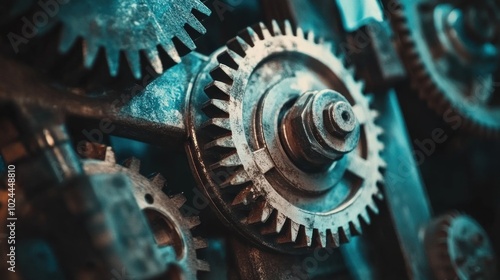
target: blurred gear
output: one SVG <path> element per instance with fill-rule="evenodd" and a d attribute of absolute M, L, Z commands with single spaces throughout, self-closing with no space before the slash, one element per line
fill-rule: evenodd
<path fill-rule="evenodd" d="M 186 201 L 185 197 L 180 194 L 169 198 L 162 190 L 165 185 L 165 179 L 159 174 L 154 175 L 150 180 L 140 174 L 140 161 L 135 158 L 128 159 L 123 166 L 117 164 L 111 147 L 90 144 L 87 151 L 97 154 L 105 154 L 103 160 L 88 159 L 83 161 L 83 166 L 86 173 L 91 175 L 104 173 L 108 174 L 121 173 L 126 175 L 132 180 L 134 187 L 134 194 L 140 209 L 144 212 L 150 225 L 163 260 L 168 268 L 167 275 L 169 279 L 197 279 L 197 271 L 209 271 L 208 263 L 197 258 L 197 250 L 206 248 L 207 244 L 204 239 L 193 236 L 192 230 L 201 223 L 198 217 L 187 217 L 181 213 L 180 209 Z M 96 153 L 97 150 L 104 151 Z"/>
<path fill-rule="evenodd" d="M 500 135 L 500 103 L 495 92 L 496 83 L 494 77 L 499 58 L 500 27 L 500 7 L 497 1 L 484 0 L 459 4 L 443 3 L 439 1 L 415 0 L 400 0 L 400 7 L 393 19 L 396 31 L 399 35 L 402 54 L 411 77 L 413 85 L 419 92 L 420 96 L 428 101 L 429 106 L 442 115 L 448 115 L 452 110 L 461 117 L 468 128 L 482 132 L 487 135 Z"/>
<path fill-rule="evenodd" d="M 177 63 L 181 60 L 179 52 L 173 41 L 177 39 L 190 50 L 194 50 L 196 46 L 191 35 L 193 30 L 201 35 L 207 31 L 193 13 L 194 10 L 208 16 L 212 12 L 199 0 L 169 0 L 165 1 L 151 0 L 136 0 L 120 1 L 116 0 L 99 2 L 84 0 L 73 0 L 60 6 L 60 11 L 57 16 L 63 25 L 60 47 L 61 52 L 67 52 L 79 36 L 83 38 L 84 64 L 87 68 L 92 67 L 101 47 L 105 50 L 111 76 L 117 76 L 119 68 L 120 52 L 124 52 L 133 74 L 137 79 L 141 77 L 141 52 L 145 55 L 156 72 L 161 73 L 165 69 L 160 57 L 159 50 L 165 51 L 172 60 Z"/>
<path fill-rule="evenodd" d="M 385 165 L 379 154 L 383 147 L 377 138 L 383 131 L 374 123 L 377 113 L 369 109 L 369 99 L 362 94 L 363 84 L 353 78 L 353 71 L 345 68 L 341 59 L 332 54 L 331 45 L 317 40 L 312 32 L 306 34 L 298 27 L 295 31 L 287 20 L 282 27 L 274 20 L 271 31 L 262 23 L 253 28 L 248 28 L 212 56 L 198 77 L 192 92 L 189 126 L 192 140 L 188 148 L 191 155 L 191 163 L 201 181 L 202 186 L 223 218 L 255 242 L 279 251 L 296 252 L 298 247 L 337 247 L 354 235 L 361 233 L 361 225 L 370 222 L 369 211 L 378 212 L 374 199 L 383 197 L 376 184 L 383 181 L 379 169 Z"/>
<path fill-rule="evenodd" d="M 494 252 L 490 241 L 484 229 L 472 218 L 455 212 L 437 218 L 426 228 L 425 244 L 431 266 L 435 275 L 436 279 L 458 279 L 462 280 L 475 279 L 480 279 L 485 280 L 492 279 L 498 279 L 496 268 Z"/>

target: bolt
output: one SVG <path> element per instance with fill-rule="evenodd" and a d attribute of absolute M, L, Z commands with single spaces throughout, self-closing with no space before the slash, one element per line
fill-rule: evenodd
<path fill-rule="evenodd" d="M 351 106 L 345 97 L 338 92 L 331 90 L 322 90 L 303 93 L 284 116 L 281 126 L 281 139 L 285 149 L 292 160 L 297 166 L 303 169 L 320 169 L 329 166 L 335 161 L 339 160 L 346 154 L 354 150 L 358 143 L 360 135 L 358 122 Z"/>
<path fill-rule="evenodd" d="M 351 106 L 347 102 L 343 101 L 337 101 L 329 106 L 324 111 L 324 124 L 330 133 L 334 135 L 339 136 L 345 138 L 349 133 L 353 132 L 356 127 L 357 123 L 354 113 Z"/>

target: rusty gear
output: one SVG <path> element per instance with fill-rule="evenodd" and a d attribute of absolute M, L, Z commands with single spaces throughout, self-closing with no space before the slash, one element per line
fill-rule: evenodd
<path fill-rule="evenodd" d="M 279 251 L 302 252 L 300 248 L 323 247 L 336 247 L 361 231 L 361 225 L 370 222 L 369 211 L 378 212 L 374 197 L 382 198 L 378 185 L 383 179 L 379 169 L 385 165 L 379 154 L 383 147 L 377 138 L 383 131 L 374 123 L 377 113 L 369 108 L 369 99 L 362 94 L 363 84 L 353 78 L 353 69 L 346 69 L 341 59 L 332 53 L 331 45 L 317 40 L 311 32 L 306 34 L 299 28 L 294 30 L 288 21 L 282 26 L 273 21 L 271 30 L 261 23 L 254 28 L 248 28 L 213 55 L 197 78 L 192 93 L 189 125 L 191 142 L 188 148 L 192 166 L 200 179 L 200 183 L 220 215 L 228 222 L 253 241 Z M 314 134 L 307 131 L 309 143 L 295 143 L 295 147 L 307 147 L 312 161 L 302 161 L 303 165 L 297 164 L 286 150 L 284 142 L 297 140 L 282 130 L 291 128 L 282 117 L 292 107 L 309 112 L 307 125 L 315 126 Z M 330 117 L 335 119 L 329 104 L 337 108 L 346 119 L 344 135 L 335 135 L 322 126 Z M 308 111 L 317 105 L 326 111 Z M 355 116 L 355 120 L 350 121 L 351 111 Z M 310 106 L 308 100 L 319 101 Z M 353 137 L 344 136 L 353 132 Z"/>
<path fill-rule="evenodd" d="M 165 179 L 159 173 L 148 179 L 140 174 L 140 161 L 135 158 L 128 159 L 123 166 L 116 164 L 113 152 L 110 147 L 106 148 L 104 160 L 87 159 L 83 161 L 84 170 L 88 174 L 111 173 L 124 173 L 130 178 L 134 186 L 134 194 L 141 210 L 143 210 L 148 219 L 161 255 L 168 269 L 167 274 L 170 279 L 197 279 L 196 275 L 198 271 L 209 271 L 208 263 L 197 258 L 197 250 L 208 247 L 204 239 L 193 236 L 192 231 L 200 222 L 199 217 L 187 217 L 182 214 L 180 210 L 186 200 L 184 196 L 180 194 L 169 198 L 162 190 L 165 184 Z"/>

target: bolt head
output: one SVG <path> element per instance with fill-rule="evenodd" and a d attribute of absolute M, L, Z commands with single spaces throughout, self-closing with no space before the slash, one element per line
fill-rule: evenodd
<path fill-rule="evenodd" d="M 357 125 L 357 120 L 352 109 L 351 105 L 344 101 L 337 101 L 326 108 L 325 112 L 325 116 L 324 121 L 326 126 L 330 132 L 338 136 L 345 137 L 350 133 L 354 131 Z"/>

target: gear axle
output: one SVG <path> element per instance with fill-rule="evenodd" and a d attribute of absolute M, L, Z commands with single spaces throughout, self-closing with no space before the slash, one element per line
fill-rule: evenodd
<path fill-rule="evenodd" d="M 300 96 L 293 106 L 286 114 L 282 123 L 281 130 L 281 138 L 287 152 L 294 163 L 301 168 L 307 170 L 324 168 L 330 165 L 335 161 L 341 158 L 347 153 L 352 151 L 358 144 L 360 131 L 358 122 L 351 106 L 347 100 L 339 93 L 333 90 L 322 90 L 318 91 L 308 92 Z"/>

